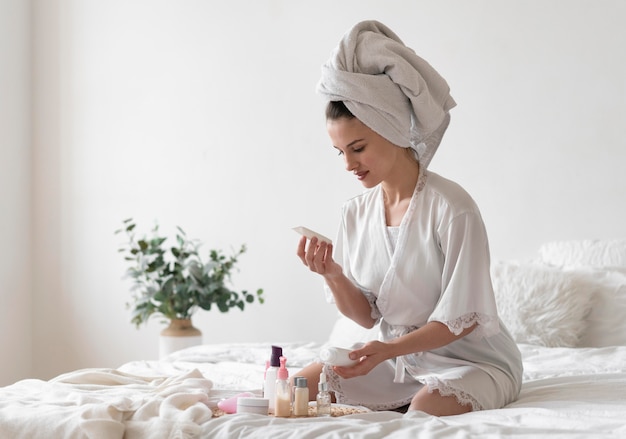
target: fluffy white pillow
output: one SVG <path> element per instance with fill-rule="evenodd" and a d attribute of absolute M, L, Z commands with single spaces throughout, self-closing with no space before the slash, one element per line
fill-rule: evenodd
<path fill-rule="evenodd" d="M 622 240 L 574 240 L 572 241 L 556 241 L 543 244 L 539 249 L 539 258 L 543 263 L 559 267 L 572 269 L 583 268 L 608 269 L 626 272 L 626 241 Z"/>
<path fill-rule="evenodd" d="M 626 240 L 574 240 L 570 241 L 556 241 L 543 244 L 539 250 L 539 258 L 542 263 L 566 269 L 586 272 L 599 287 L 594 298 L 594 306 L 587 320 L 587 329 L 581 338 L 579 346 L 584 347 L 598 347 L 618 345 L 626 345 Z"/>
<path fill-rule="evenodd" d="M 587 273 L 592 277 L 599 287 L 596 291 L 593 302 L 593 307 L 587 319 L 587 330 L 582 334 L 579 347 L 600 347 L 622 345 L 626 345 L 626 274 L 617 271 L 589 270 Z"/>
<path fill-rule="evenodd" d="M 577 347 L 582 334 L 587 330 L 585 319 L 590 312 L 596 286 L 587 276 L 581 273 L 564 271 L 535 263 L 498 262 L 492 266 L 493 285 L 500 317 L 511 333 L 516 342 L 553 347 Z"/>

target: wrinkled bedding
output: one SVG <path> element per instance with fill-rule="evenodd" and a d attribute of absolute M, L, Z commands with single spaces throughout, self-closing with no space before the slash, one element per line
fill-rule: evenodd
<path fill-rule="evenodd" d="M 194 370 L 169 377 L 143 377 L 109 369 L 88 369 L 65 374 L 49 381 L 31 379 L 20 381 L 10 386 L 0 389 L 0 438 L 114 438 L 181 437 L 195 437 L 199 434 L 201 425 L 211 419 L 212 413 L 208 405 L 208 396 L 211 392 L 212 382 L 204 377 L 199 371 Z"/>
<path fill-rule="evenodd" d="M 324 438 L 392 438 L 503 437 L 626 437 L 626 346 L 595 348 L 554 348 L 520 344 L 525 367 L 523 388 L 519 399 L 505 408 L 439 418 L 420 413 L 374 412 L 327 418 L 294 418 L 286 419 L 250 414 L 213 416 L 218 400 L 246 390 L 260 394 L 264 368 L 270 345 L 261 343 L 198 346 L 174 353 L 163 361 L 132 361 L 116 369 L 86 369 L 64 374 L 50 381 L 24 380 L 0 389 L 0 438 L 233 438 L 237 437 Z M 283 349 L 292 373 L 316 358 L 321 346 L 314 343 L 283 343 Z"/>

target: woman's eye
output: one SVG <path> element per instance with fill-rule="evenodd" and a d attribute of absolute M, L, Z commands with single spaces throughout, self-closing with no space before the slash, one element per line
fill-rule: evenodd
<path fill-rule="evenodd" d="M 348 151 L 351 153 L 358 153 L 362 152 L 365 148 L 365 146 L 360 146 L 362 147 L 353 147 Z M 338 152 L 337 153 L 339 156 L 344 155 L 344 151 L 340 150 L 337 147 Z"/>

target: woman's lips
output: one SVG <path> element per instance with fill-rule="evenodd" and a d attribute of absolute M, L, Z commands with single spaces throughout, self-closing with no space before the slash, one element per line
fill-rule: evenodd
<path fill-rule="evenodd" d="M 364 171 L 362 172 L 355 172 L 356 177 L 357 175 L 358 180 L 363 180 L 366 176 L 368 173 L 368 171 Z"/>

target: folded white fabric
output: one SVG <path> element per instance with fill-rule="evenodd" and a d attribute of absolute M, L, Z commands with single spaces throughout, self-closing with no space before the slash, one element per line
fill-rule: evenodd
<path fill-rule="evenodd" d="M 201 424 L 212 418 L 212 412 L 209 406 L 209 396 L 213 383 L 196 370 L 169 377 L 143 377 L 111 369 L 83 369 L 65 374 L 49 381 L 30 379 L 21 381 L 0 389 L 0 438 L 28 439 L 37 438 L 62 438 L 66 439 L 100 438 L 115 439 L 178 438 L 184 439 L 198 436 Z"/>
<path fill-rule="evenodd" d="M 375 21 L 364 21 L 357 24 L 345 34 L 339 44 L 333 51 L 330 58 L 322 67 L 322 75 L 316 90 L 329 101 L 343 101 L 347 108 L 364 124 L 399 147 L 412 147 L 416 152 L 422 166 L 427 167 L 439 144 L 449 122 L 449 110 L 456 105 L 447 83 L 432 66 L 405 45 L 395 33 L 382 23 Z"/>

